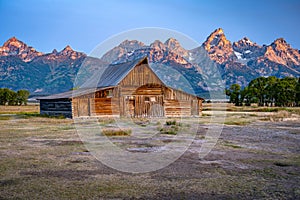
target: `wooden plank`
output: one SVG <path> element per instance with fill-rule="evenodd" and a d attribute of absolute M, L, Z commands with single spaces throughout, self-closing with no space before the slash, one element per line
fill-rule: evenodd
<path fill-rule="evenodd" d="M 190 116 L 191 114 L 191 101 L 183 100 L 165 100 L 164 105 L 165 109 L 164 107 L 165 115 L 168 117 L 173 117 Z"/>
<path fill-rule="evenodd" d="M 119 98 L 94 98 L 91 104 L 92 108 L 93 106 L 94 112 L 93 110 L 93 115 L 99 116 L 100 115 L 120 115 L 119 102 Z"/>
<path fill-rule="evenodd" d="M 163 84 L 157 76 L 153 72 L 149 67 L 148 64 L 139 64 L 141 65 L 137 65 L 120 83 L 121 86 L 125 85 L 134 86 L 139 86 L 153 83 L 154 84 L 158 84 L 163 85 Z"/>

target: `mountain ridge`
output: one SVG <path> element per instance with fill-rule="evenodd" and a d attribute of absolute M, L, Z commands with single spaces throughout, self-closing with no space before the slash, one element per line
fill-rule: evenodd
<path fill-rule="evenodd" d="M 14 37 L 6 41 L 0 49 L 0 86 L 12 89 L 28 89 L 35 95 L 44 94 L 51 94 L 66 91 L 72 88 L 77 74 L 83 63 L 86 71 L 92 72 L 100 66 L 108 65 L 110 63 L 124 62 L 144 56 L 148 56 L 150 62 L 152 67 L 160 76 L 166 80 L 177 80 L 177 76 L 168 75 L 168 70 L 174 69 L 181 73 L 193 86 L 196 93 L 215 90 L 222 84 L 222 80 L 217 80 L 216 72 L 214 68 L 218 69 L 221 77 L 225 80 L 227 86 L 234 83 L 237 83 L 243 86 L 247 85 L 251 80 L 260 76 L 274 76 L 278 77 L 291 76 L 296 77 L 300 76 L 300 54 L 299 50 L 293 48 L 282 38 L 275 39 L 270 45 L 260 45 L 245 37 L 233 43 L 227 39 L 223 29 L 219 28 L 210 34 L 204 42 L 197 48 L 188 50 L 182 47 L 177 38 L 170 38 L 165 41 L 156 40 L 148 45 L 136 40 L 125 40 L 107 52 L 100 58 L 96 58 L 90 57 L 84 53 L 75 51 L 68 45 L 60 51 L 54 50 L 49 53 L 43 53 L 37 51 L 23 42 Z M 175 86 L 184 87 L 177 81 Z"/>

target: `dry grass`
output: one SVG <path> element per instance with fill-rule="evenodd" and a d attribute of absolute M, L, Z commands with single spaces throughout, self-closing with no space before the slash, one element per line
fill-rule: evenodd
<path fill-rule="evenodd" d="M 125 129 L 124 127 L 123 129 L 119 128 L 106 128 L 102 129 L 102 134 L 106 136 L 130 136 L 132 132 L 132 130 L 127 128 Z"/>
<path fill-rule="evenodd" d="M 292 113 L 285 110 L 284 110 L 277 112 L 271 115 L 266 116 L 262 119 L 266 121 L 271 121 L 275 122 L 282 121 L 285 119 L 290 118 L 292 117 Z"/>
<path fill-rule="evenodd" d="M 251 106 L 234 106 L 234 104 L 228 103 L 213 103 L 215 104 L 209 103 L 204 103 L 203 106 L 203 111 L 212 111 L 210 110 L 222 111 L 227 110 L 225 111 L 242 112 L 273 112 L 286 111 L 300 115 L 300 107 L 260 107 L 255 104 L 254 104 Z"/>
<path fill-rule="evenodd" d="M 176 135 L 177 135 L 178 131 L 184 129 L 182 128 L 187 127 L 190 125 L 188 124 L 187 124 L 184 126 L 184 124 L 180 122 L 178 122 L 174 119 L 170 120 L 167 120 L 165 124 L 163 126 L 159 126 L 159 130 L 161 134 Z"/>
<path fill-rule="evenodd" d="M 13 119 L 11 118 L 13 117 L 9 116 L 3 115 L 5 116 L 0 116 L 0 120 L 8 120 Z"/>
<path fill-rule="evenodd" d="M 0 199 L 112 199 L 248 199 L 299 199 L 300 195 L 298 187 L 300 160 L 296 150 L 298 149 L 297 142 L 290 144 L 297 135 L 288 133 L 283 137 L 290 137 L 275 145 L 271 145 L 266 148 L 262 144 L 268 144 L 278 137 L 264 139 L 253 132 L 245 133 L 239 131 L 248 127 L 226 127 L 228 132 L 222 135 L 216 148 L 205 159 L 211 161 L 221 161 L 214 164 L 205 164 L 201 163 L 197 154 L 188 151 L 179 159 L 169 166 L 158 171 L 140 174 L 121 173 L 102 164 L 96 160 L 84 146 L 77 135 L 73 120 L 67 119 L 45 118 L 34 116 L 27 118 L 23 118 L 17 115 L 6 116 L 2 115 L 3 120 L 0 120 Z M 248 120 L 248 114 L 243 118 L 239 115 L 230 115 L 228 120 Z M 256 146 L 261 145 L 262 152 L 248 148 L 247 143 Z M 113 124 L 113 120 L 102 120 L 103 124 Z M 209 122 L 210 117 L 203 117 L 203 123 Z M 126 142 L 127 138 L 119 138 L 111 138 Z M 201 144 L 195 143 L 193 149 L 199 148 Z M 247 168 L 239 168 L 239 164 L 244 164 Z M 279 154 L 274 154 L 274 150 L 279 150 Z M 255 120 L 258 116 L 250 116 Z M 205 139 L 204 135 L 198 137 Z M 227 133 L 232 133 L 231 138 Z M 185 127 L 184 123 L 180 129 Z"/>
<path fill-rule="evenodd" d="M 35 113 L 39 113 L 39 105 L 28 105 L 26 106 L 0 106 L 0 114 L 15 114 L 30 113 L 34 114 Z"/>
<path fill-rule="evenodd" d="M 224 124 L 229 125 L 237 125 L 242 126 L 247 125 L 251 123 L 251 121 L 239 120 L 226 120 L 224 123 Z"/>

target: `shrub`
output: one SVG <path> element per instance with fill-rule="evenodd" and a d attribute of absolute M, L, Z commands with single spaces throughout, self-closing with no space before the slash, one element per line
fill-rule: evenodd
<path fill-rule="evenodd" d="M 102 134 L 106 136 L 130 136 L 132 132 L 132 130 L 131 129 L 127 129 L 113 128 L 107 128 L 102 130 Z"/>
<path fill-rule="evenodd" d="M 161 134 L 176 135 L 177 133 L 177 132 L 174 128 L 170 127 L 164 127 L 166 128 L 161 128 L 160 131 Z"/>
<path fill-rule="evenodd" d="M 176 120 L 171 120 L 173 121 L 166 121 L 166 125 L 176 125 Z"/>

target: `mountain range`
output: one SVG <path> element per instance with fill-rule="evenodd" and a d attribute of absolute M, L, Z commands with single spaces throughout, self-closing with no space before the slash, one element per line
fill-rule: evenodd
<path fill-rule="evenodd" d="M 208 91 L 219 90 L 224 82 L 227 87 L 235 82 L 245 87 L 252 80 L 261 76 L 275 76 L 279 78 L 289 76 L 296 77 L 300 77 L 300 54 L 299 50 L 293 48 L 282 38 L 277 39 L 269 45 L 260 45 L 252 41 L 246 37 L 236 42 L 230 42 L 226 37 L 223 30 L 220 28 L 212 32 L 202 44 L 197 48 L 188 50 L 183 48 L 175 38 L 170 38 L 164 42 L 157 40 L 148 45 L 136 40 L 126 40 L 106 53 L 100 58 L 95 58 L 88 56 L 84 53 L 74 51 L 69 45 L 60 51 L 54 50 L 50 53 L 43 53 L 38 51 L 13 36 L 0 47 L 0 87 L 6 87 L 14 90 L 25 89 L 29 90 L 32 95 L 47 95 L 67 91 L 73 88 L 75 79 L 78 72 L 86 72 L 86 79 L 100 68 L 111 63 L 117 63 L 130 61 L 147 55 L 152 68 L 160 77 L 164 81 L 173 87 L 185 90 L 185 83 L 182 78 L 187 80 L 197 94 L 200 95 Z M 172 70 L 178 72 L 172 74 Z"/>

